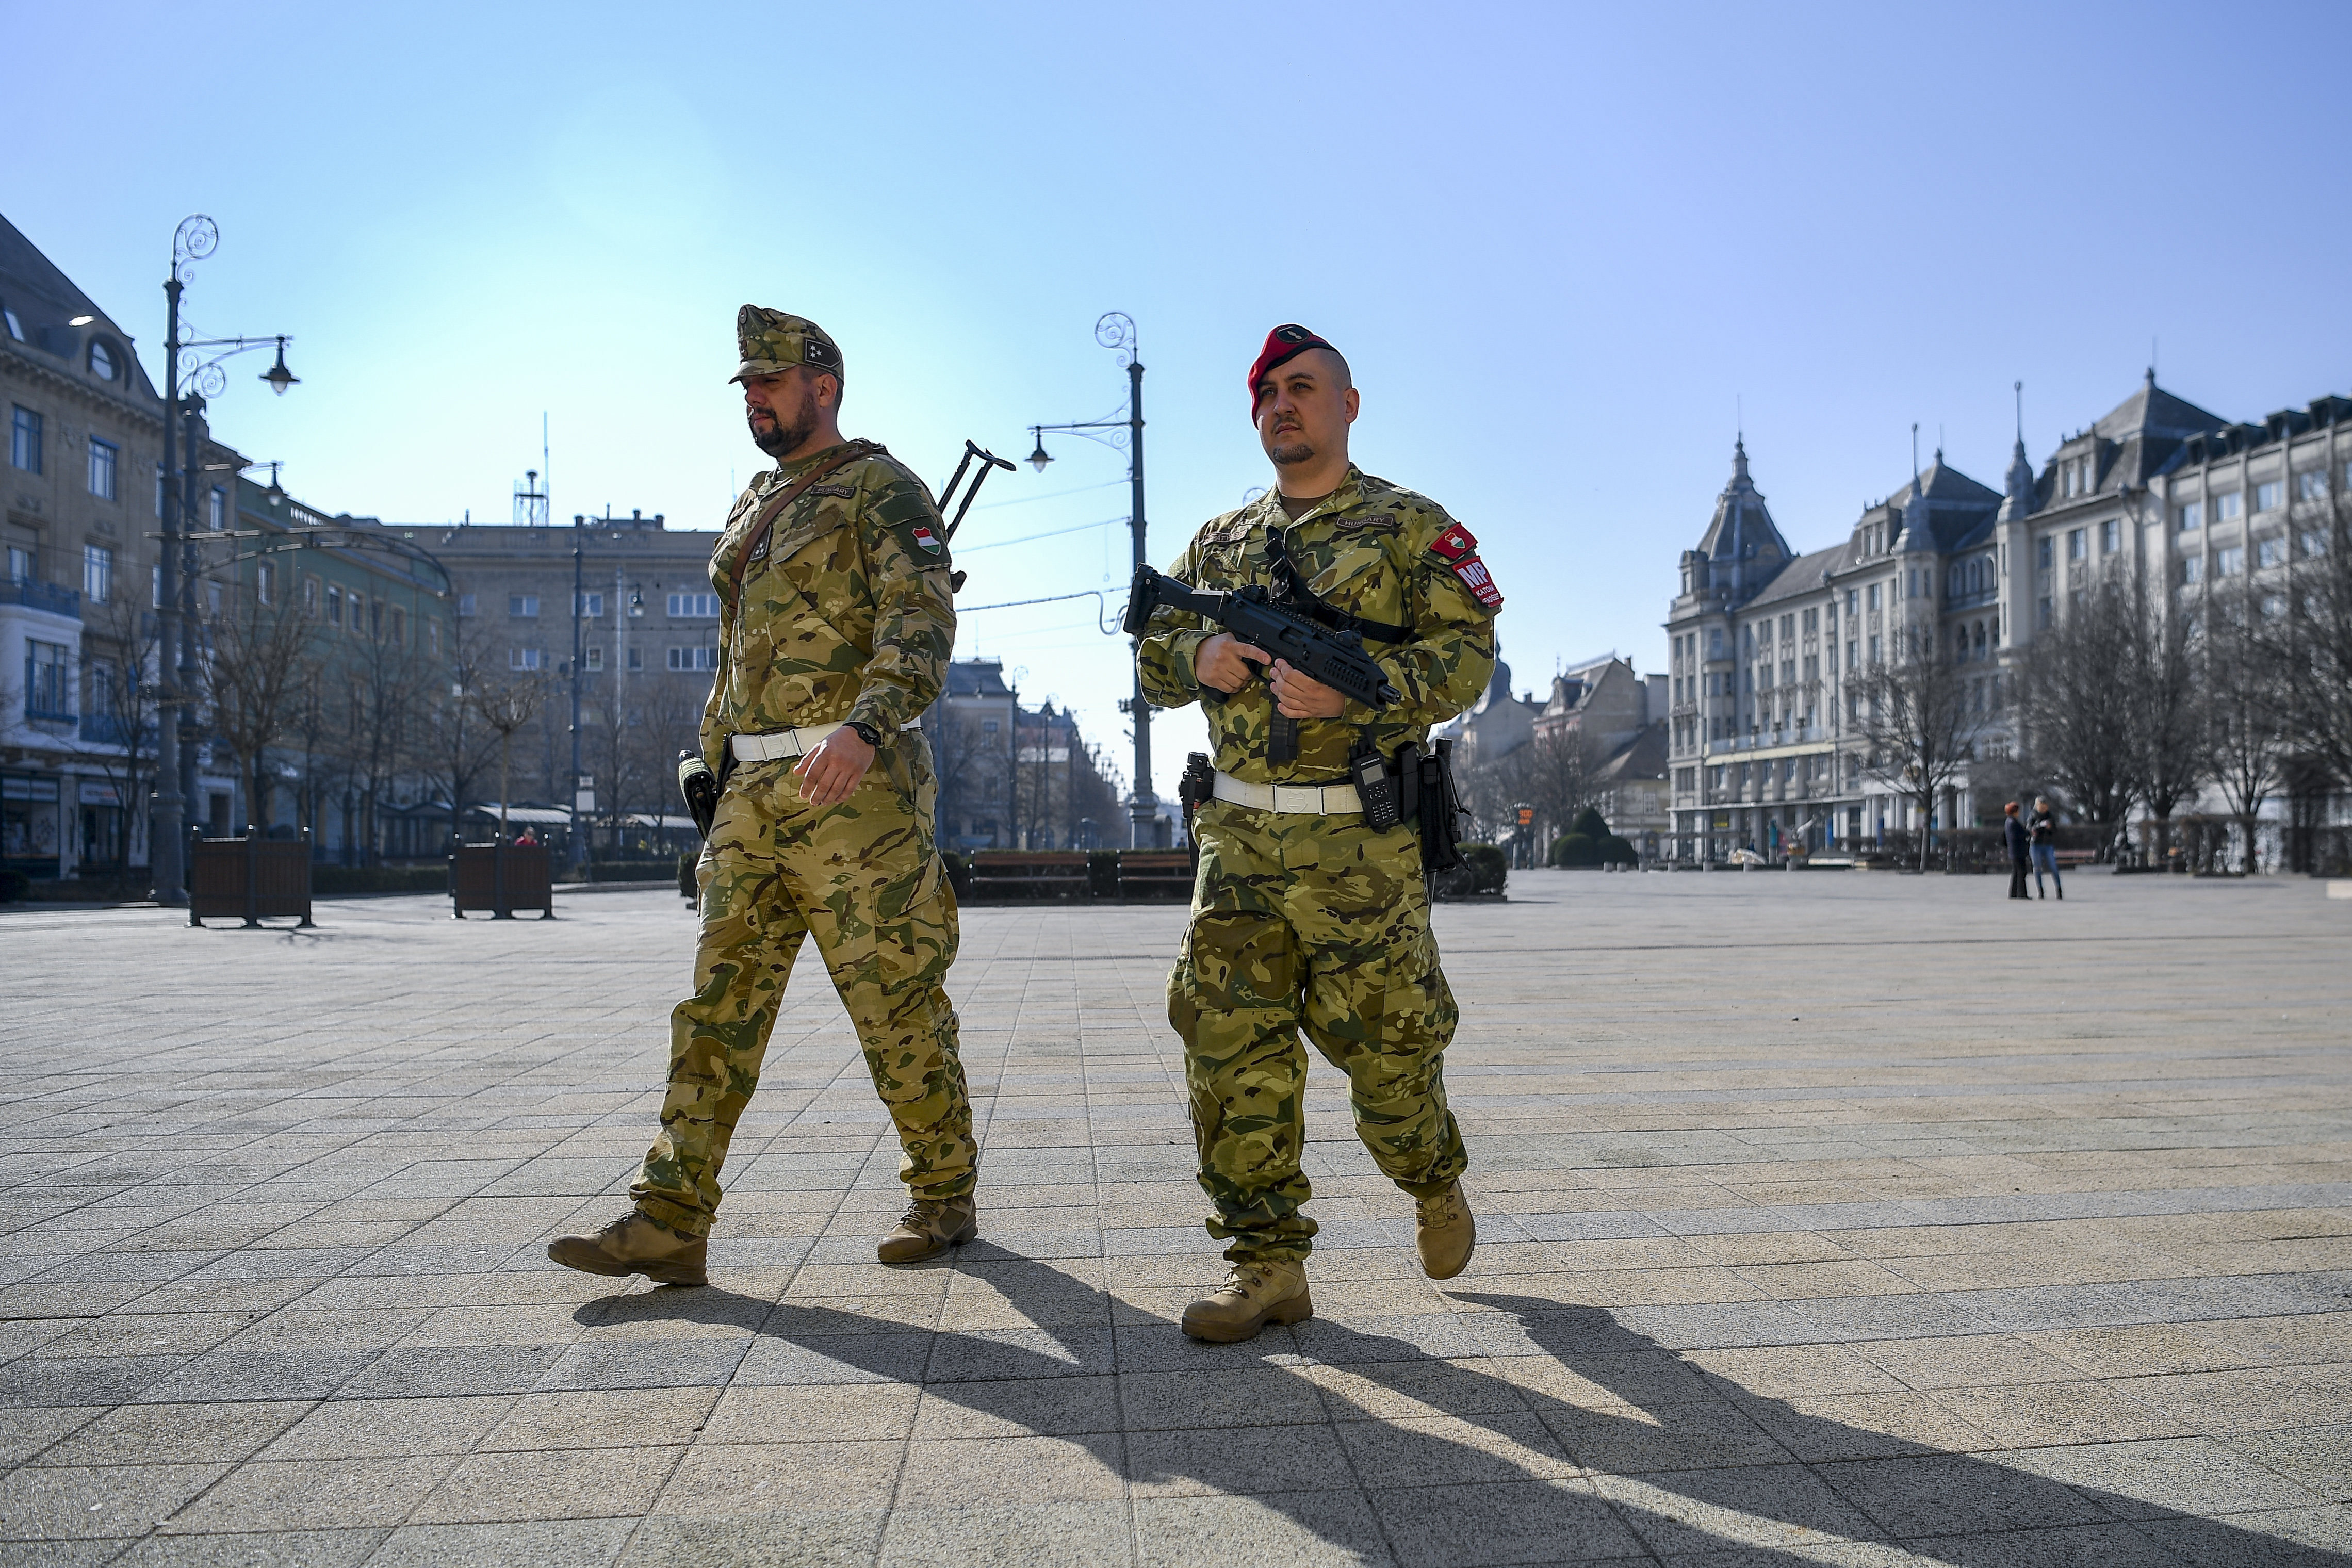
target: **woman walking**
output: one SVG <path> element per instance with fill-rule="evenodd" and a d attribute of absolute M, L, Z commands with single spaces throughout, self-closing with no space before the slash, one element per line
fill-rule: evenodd
<path fill-rule="evenodd" d="M 2004 805 L 2004 837 L 2011 869 L 2009 898 L 2014 900 L 2027 900 L 2026 880 L 2028 872 L 2030 836 L 2026 826 L 2020 816 L 2019 804 L 2013 801 Z"/>
<path fill-rule="evenodd" d="M 2028 826 L 2032 873 L 2037 896 L 2047 898 L 2042 889 L 2042 875 L 2046 868 L 2053 889 L 2063 902 L 2063 893 L 2055 852 L 2055 816 L 2049 800 L 2045 797 L 2037 797 Z"/>

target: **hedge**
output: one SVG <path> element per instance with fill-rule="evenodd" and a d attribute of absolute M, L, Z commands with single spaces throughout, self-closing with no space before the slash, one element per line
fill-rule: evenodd
<path fill-rule="evenodd" d="M 1591 837 L 1581 833 L 1570 833 L 1555 839 L 1549 857 L 1549 864 L 1555 868 L 1582 868 L 1597 867 L 1601 862 L 1599 847 Z"/>

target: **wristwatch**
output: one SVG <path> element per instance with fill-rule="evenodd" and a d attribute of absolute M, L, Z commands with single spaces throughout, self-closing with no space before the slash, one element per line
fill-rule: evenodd
<path fill-rule="evenodd" d="M 881 743 L 881 736 L 869 723 L 858 721 L 847 721 L 844 725 L 871 748 L 878 749 Z"/>

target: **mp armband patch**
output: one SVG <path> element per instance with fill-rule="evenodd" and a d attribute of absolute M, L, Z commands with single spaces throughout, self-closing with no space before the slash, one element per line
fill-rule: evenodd
<path fill-rule="evenodd" d="M 1450 523 L 1431 543 L 1429 551 L 1448 567 L 1482 605 L 1491 610 L 1500 608 L 1504 600 L 1486 568 L 1477 555 L 1475 537 L 1458 523 Z"/>

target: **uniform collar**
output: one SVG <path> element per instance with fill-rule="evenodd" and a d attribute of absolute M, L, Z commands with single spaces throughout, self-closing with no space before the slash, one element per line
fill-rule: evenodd
<path fill-rule="evenodd" d="M 1364 475 L 1351 461 L 1340 486 L 1311 510 L 1294 521 L 1283 510 L 1279 489 L 1269 489 L 1256 504 L 1259 509 L 1259 519 L 1276 526 L 1299 526 L 1311 521 L 1339 515 L 1365 502 Z"/>

